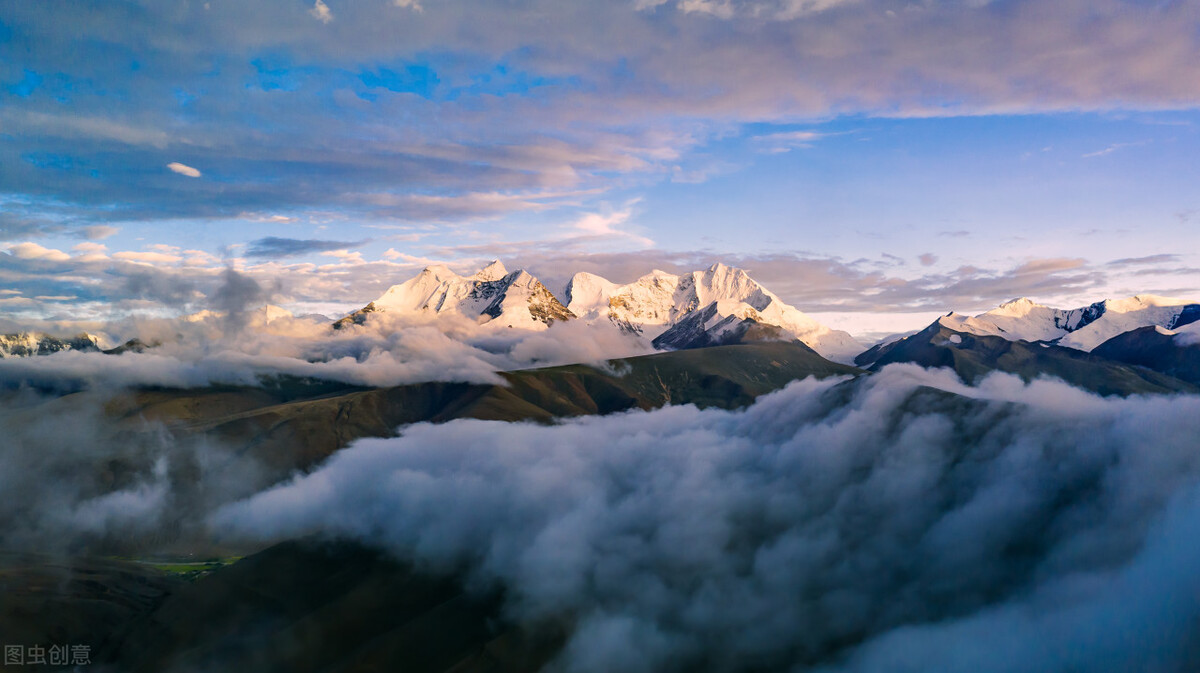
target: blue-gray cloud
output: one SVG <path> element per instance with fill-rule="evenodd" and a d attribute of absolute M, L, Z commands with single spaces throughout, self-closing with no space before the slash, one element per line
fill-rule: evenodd
<path fill-rule="evenodd" d="M 515 3 L 425 3 L 421 11 L 386 3 L 326 3 L 332 21 L 315 21 L 305 3 L 267 1 L 250 3 L 5 3 L 0 36 L 0 86 L 3 92 L 0 194 L 16 195 L 64 222 L 181 217 L 227 218 L 269 209 L 341 211 L 372 218 L 451 220 L 480 216 L 477 195 L 606 188 L 615 174 L 669 175 L 675 157 L 744 121 L 820 119 L 843 113 L 931 115 L 1090 109 L 1194 107 L 1200 95 L 1193 68 L 1200 55 L 1194 36 L 1200 17 L 1195 3 L 1144 3 L 1110 0 L 918 3 L 900 7 L 886 0 L 733 2 L 602 3 L 525 0 Z M 520 199 L 489 202 L 483 214 L 495 216 L 526 205 Z M 172 164 L 202 168 L 202 178 L 186 180 L 162 167 Z"/>
<path fill-rule="evenodd" d="M 362 246 L 369 242 L 365 240 L 359 241 L 342 241 L 307 239 L 298 239 L 275 237 L 265 237 L 260 239 L 250 242 L 246 250 L 246 257 L 279 259 L 335 250 L 342 250 Z"/>

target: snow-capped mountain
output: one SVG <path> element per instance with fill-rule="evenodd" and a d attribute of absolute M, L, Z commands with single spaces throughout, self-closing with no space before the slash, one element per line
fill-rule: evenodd
<path fill-rule="evenodd" d="M 500 261 L 496 260 L 471 276 L 460 276 L 443 265 L 430 266 L 408 281 L 391 287 L 379 298 L 335 323 L 336 328 L 363 323 L 369 313 L 430 316 L 458 315 L 492 327 L 509 327 L 536 330 L 545 329 L 555 321 L 564 321 L 575 317 L 541 282 L 524 270 L 509 272 Z"/>
<path fill-rule="evenodd" d="M 733 344 L 751 341 L 789 340 L 795 338 L 776 326 L 762 323 L 757 312 L 747 304 L 734 300 L 719 300 L 687 315 L 652 341 L 654 348 L 674 350 Z"/>
<path fill-rule="evenodd" d="M 735 322 L 753 319 L 756 323 L 777 326 L 792 338 L 797 338 L 827 358 L 842 362 L 850 361 L 864 347 L 846 332 L 831 330 L 783 301 L 751 278 L 744 270 L 714 263 L 709 269 L 678 275 L 656 270 L 627 285 L 618 285 L 591 273 L 577 273 L 566 287 L 567 309 L 588 321 L 608 320 L 624 330 L 651 339 L 660 337 L 686 317 L 700 310 L 712 310 L 712 315 L 704 320 L 704 331 L 715 329 L 719 331 L 707 338 L 718 342 Z M 683 342 L 675 334 L 670 342 Z M 660 340 L 655 344 L 669 345 Z"/>
<path fill-rule="evenodd" d="M 21 333 L 0 335 L 0 358 L 46 355 L 57 352 L 71 350 L 92 352 L 101 350 L 99 337 L 86 333 L 82 333 L 70 338 L 60 338 L 42 333 L 25 332 Z"/>
<path fill-rule="evenodd" d="M 366 322 L 372 313 L 419 317 L 460 316 L 487 326 L 543 330 L 555 322 L 580 318 L 589 324 L 616 328 L 653 342 L 656 347 L 675 349 L 736 342 L 744 338 L 800 340 L 829 359 L 847 363 L 864 347 L 847 333 L 829 329 L 783 301 L 754 280 L 743 270 L 717 263 L 705 270 L 679 275 L 656 270 L 627 285 L 619 285 L 592 273 L 577 273 L 571 278 L 561 301 L 536 278 L 523 270 L 510 272 L 496 260 L 470 276 L 459 275 L 444 265 L 430 266 L 411 279 L 389 288 L 382 296 L 334 323 L 338 329 Z"/>
<path fill-rule="evenodd" d="M 1000 336 L 1010 340 L 1041 341 L 1086 351 L 1090 351 L 1114 336 L 1142 327 L 1158 326 L 1170 329 L 1200 318 L 1200 305 L 1184 300 L 1148 295 L 1137 295 L 1130 298 L 1100 301 L 1082 308 L 1067 310 L 1048 307 L 1024 298 L 1009 301 L 990 311 L 971 317 L 953 313 L 939 318 L 938 322 L 952 330 L 984 336 Z"/>

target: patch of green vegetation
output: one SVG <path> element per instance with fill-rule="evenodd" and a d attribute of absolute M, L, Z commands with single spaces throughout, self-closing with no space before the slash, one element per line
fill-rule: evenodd
<path fill-rule="evenodd" d="M 237 562 L 243 558 L 241 555 L 196 561 L 192 560 L 160 559 L 120 559 L 134 562 L 159 571 L 175 578 L 193 581 L 209 574 L 214 571 Z"/>

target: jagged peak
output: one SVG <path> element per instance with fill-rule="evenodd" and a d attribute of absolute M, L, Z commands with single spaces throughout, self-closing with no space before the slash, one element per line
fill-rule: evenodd
<path fill-rule="evenodd" d="M 747 271 L 739 267 L 727 265 L 721 262 L 716 262 L 703 271 L 706 273 L 715 276 L 724 275 L 743 276 L 748 277 L 749 275 Z"/>
<path fill-rule="evenodd" d="M 457 273 L 453 272 L 449 267 L 444 264 L 433 264 L 425 267 L 419 276 L 427 276 L 439 280 L 446 280 L 460 277 Z"/>
<path fill-rule="evenodd" d="M 1047 308 L 1043 305 L 1038 303 L 1027 297 L 1020 297 L 1001 303 L 998 307 L 987 312 L 987 315 L 1021 317 L 1027 315 L 1036 309 L 1041 308 Z"/>
<path fill-rule="evenodd" d="M 581 271 L 573 274 L 567 284 L 568 293 L 573 288 L 578 288 L 584 286 L 597 286 L 616 287 L 616 284 L 604 277 L 593 273 Z"/>
<path fill-rule="evenodd" d="M 1023 296 L 1009 300 L 1000 304 L 1001 308 L 1013 306 L 1035 306 L 1040 305 L 1029 298 Z"/>
<path fill-rule="evenodd" d="M 537 278 L 524 269 L 519 269 L 500 277 L 510 284 L 541 284 Z"/>
<path fill-rule="evenodd" d="M 580 280 L 578 281 L 589 280 L 602 280 L 608 282 L 606 278 L 594 273 L 583 271 L 581 271 L 574 273 L 571 280 L 573 281 Z"/>
<path fill-rule="evenodd" d="M 509 274 L 508 270 L 500 260 L 494 260 L 474 274 L 475 279 L 483 281 L 492 281 L 501 279 Z"/>

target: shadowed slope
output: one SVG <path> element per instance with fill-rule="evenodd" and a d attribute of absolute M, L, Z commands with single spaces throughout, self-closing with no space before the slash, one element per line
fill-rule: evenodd
<path fill-rule="evenodd" d="M 947 367 L 952 369 L 965 381 L 972 384 L 993 371 L 1008 372 L 1029 380 L 1042 376 L 1055 377 L 1075 386 L 1104 395 L 1124 395 L 1149 393 L 1196 392 L 1196 387 L 1180 379 L 1118 362 L 1076 349 L 1023 341 L 1012 341 L 996 336 L 980 336 L 956 331 L 936 322 L 924 330 L 901 340 L 872 349 L 855 360 L 875 371 L 890 363 L 907 362 L 929 367 Z"/>
<path fill-rule="evenodd" d="M 539 670 L 562 643 L 554 627 L 541 626 L 538 637 L 504 620 L 500 610 L 502 594 L 495 590 L 467 591 L 458 577 L 421 571 L 357 544 L 304 540 L 282 543 L 216 571 L 193 583 L 174 583 L 168 595 L 158 595 L 152 609 L 144 609 L 118 629 L 97 624 L 84 638 L 96 638 L 112 630 L 93 655 L 98 670 L 128 673 L 178 671 L 342 672 L 349 671 L 495 672 Z"/>
<path fill-rule="evenodd" d="M 738 408 L 797 379 L 809 376 L 854 375 L 863 370 L 830 362 L 801 343 L 771 342 L 674 352 L 611 361 L 605 369 L 576 365 L 501 373 L 507 385 L 428 382 L 381 389 L 342 388 L 303 398 L 303 386 L 293 383 L 264 389 L 144 390 L 111 407 L 113 413 L 129 418 L 149 418 L 164 421 L 180 432 L 211 434 L 240 453 L 254 458 L 282 477 L 296 469 L 305 469 L 359 437 L 390 437 L 400 425 L 425 421 L 441 422 L 458 418 L 547 422 L 557 417 L 612 413 L 634 408 L 649 409 L 669 404 L 695 404 L 702 407 Z"/>
<path fill-rule="evenodd" d="M 1195 384 L 1200 385 L 1200 344 L 1181 340 L 1177 335 L 1162 332 L 1152 326 L 1129 331 L 1105 342 L 1095 349 L 1093 353 L 1127 364 L 1145 367 Z"/>

